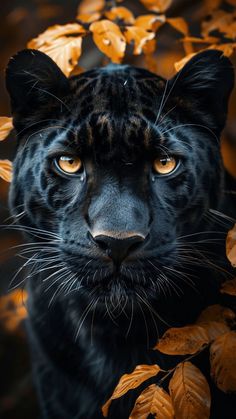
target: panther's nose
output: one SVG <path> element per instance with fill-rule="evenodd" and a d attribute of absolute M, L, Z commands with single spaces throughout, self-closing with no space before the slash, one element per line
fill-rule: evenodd
<path fill-rule="evenodd" d="M 106 253 L 113 261 L 115 265 L 119 265 L 126 257 L 139 248 L 146 238 L 138 234 L 124 237 L 120 236 L 118 238 L 102 234 L 100 234 L 93 237 L 94 240 L 101 249 L 106 252 Z"/>

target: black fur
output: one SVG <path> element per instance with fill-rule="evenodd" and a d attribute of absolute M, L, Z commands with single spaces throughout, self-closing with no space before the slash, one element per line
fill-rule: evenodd
<path fill-rule="evenodd" d="M 10 192 L 10 207 L 18 225 L 34 242 L 31 255 L 36 254 L 27 264 L 34 267 L 28 282 L 29 302 L 28 333 L 32 351 L 33 368 L 44 419 L 97 419 L 101 417 L 100 408 L 111 394 L 119 377 L 141 363 L 157 363 L 167 368 L 178 360 L 162 356 L 152 349 L 160 334 L 169 326 L 180 326 L 193 321 L 203 307 L 220 300 L 218 289 L 221 280 L 231 277 L 230 267 L 224 255 L 226 231 L 232 226 L 231 218 L 222 218 L 221 212 L 231 216 L 236 207 L 230 194 L 225 194 L 227 186 L 220 154 L 220 135 L 226 119 L 228 99 L 233 86 L 233 70 L 229 60 L 218 51 L 209 51 L 198 54 L 171 80 L 167 81 L 145 70 L 127 66 L 114 65 L 86 72 L 69 80 L 47 56 L 38 51 L 24 50 L 12 58 L 7 69 L 6 77 L 19 144 L 14 164 L 14 174 Z M 115 265 L 102 244 L 93 239 L 94 234 L 107 232 L 120 240 L 126 233 L 146 238 L 129 249 L 129 253 L 120 266 Z M 58 171 L 54 157 L 67 154 L 80 155 L 85 168 L 75 176 L 64 175 Z M 213 387 L 214 397 L 211 418 L 234 418 L 235 399 L 227 399 Z M 174 155 L 179 162 L 177 170 L 168 176 L 157 176 L 152 167 L 153 161 L 159 155 Z M 109 418 L 128 418 L 136 393 L 132 392 L 123 399 L 112 404 Z M 201 357 L 196 359 L 207 374 L 208 366 Z M 225 402 L 229 408 L 225 416 Z"/>

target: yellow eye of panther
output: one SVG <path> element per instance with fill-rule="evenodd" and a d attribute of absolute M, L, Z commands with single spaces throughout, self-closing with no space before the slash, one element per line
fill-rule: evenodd
<path fill-rule="evenodd" d="M 74 174 L 80 171 L 82 167 L 82 162 L 80 158 L 79 157 L 65 156 L 60 156 L 57 161 L 59 168 L 64 172 L 70 174 Z"/>
<path fill-rule="evenodd" d="M 173 157 L 161 157 L 155 159 L 153 165 L 153 170 L 157 173 L 163 175 L 169 174 L 174 171 L 174 170 L 177 166 L 177 162 L 175 158 Z"/>

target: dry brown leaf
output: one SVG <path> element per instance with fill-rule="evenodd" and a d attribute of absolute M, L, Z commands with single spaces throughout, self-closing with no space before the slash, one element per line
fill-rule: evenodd
<path fill-rule="evenodd" d="M 30 41 L 27 45 L 28 48 L 36 49 L 40 49 L 42 47 L 47 46 L 52 44 L 55 39 L 66 36 L 75 36 L 75 35 L 79 36 L 84 35 L 86 31 L 85 30 L 82 25 L 81 25 L 77 23 L 68 23 L 70 24 L 62 25 L 55 25 L 49 28 L 38 36 Z"/>
<path fill-rule="evenodd" d="M 206 330 L 208 334 L 210 342 L 216 339 L 218 337 L 230 331 L 230 329 L 225 323 L 213 321 L 208 321 L 210 322 L 207 322 L 197 323 Z"/>
<path fill-rule="evenodd" d="M 109 407 L 112 401 L 113 400 L 121 397 L 131 389 L 135 389 L 145 381 L 150 378 L 158 374 L 160 370 L 160 366 L 153 364 L 155 365 L 139 365 L 134 369 L 132 373 L 128 374 L 124 374 L 120 379 L 112 395 L 107 402 L 103 405 L 102 410 L 104 417 L 107 417 Z"/>
<path fill-rule="evenodd" d="M 169 383 L 169 388 L 175 412 L 175 419 L 208 419 L 210 416 L 210 412 L 211 398 L 209 386 L 204 376 L 199 369 L 190 362 L 186 361 L 179 364 L 178 365 Z"/>
<path fill-rule="evenodd" d="M 11 182 L 12 178 L 12 162 L 8 160 L 0 160 L 0 178 L 8 182 Z"/>
<path fill-rule="evenodd" d="M 236 0 L 226 0 L 227 3 L 233 6 L 236 6 Z"/>
<path fill-rule="evenodd" d="M 122 20 L 124 24 L 133 24 L 135 20 L 133 13 L 127 8 L 125 7 L 112 7 L 111 9 L 105 12 L 105 15 L 108 19 L 113 20 Z"/>
<path fill-rule="evenodd" d="M 210 356 L 211 370 L 211 374 L 218 388 L 224 392 L 236 392 L 236 355 L 235 357 L 236 349 L 236 331 L 232 331 L 217 338 L 212 344 L 210 348 Z"/>
<path fill-rule="evenodd" d="M 189 32 L 189 30 L 187 22 L 183 18 L 179 17 L 175 18 L 168 18 L 166 21 L 175 29 L 180 32 L 184 35 L 187 36 Z"/>
<path fill-rule="evenodd" d="M 209 13 L 218 8 L 222 2 L 222 0 L 205 0 L 205 8 L 207 13 Z"/>
<path fill-rule="evenodd" d="M 227 257 L 233 266 L 236 267 L 236 223 L 234 226 L 228 233 L 226 241 L 226 253 Z"/>
<path fill-rule="evenodd" d="M 210 306 L 203 310 L 198 318 L 196 323 L 199 324 L 212 321 L 214 322 L 218 322 L 228 324 L 235 320 L 236 314 L 229 308 L 216 304 Z"/>
<path fill-rule="evenodd" d="M 221 293 L 230 295 L 235 296 L 236 296 L 236 278 L 232 279 L 225 282 L 224 282 L 221 288 Z"/>
<path fill-rule="evenodd" d="M 179 328 L 171 328 L 167 330 L 154 348 L 165 354 L 170 355 L 181 355 L 194 354 L 202 349 L 206 345 L 209 343 L 208 335 L 204 328 L 200 326 L 196 325 L 192 325 Z"/>
<path fill-rule="evenodd" d="M 79 13 L 78 15 L 77 13 L 76 19 L 83 23 L 87 24 L 91 23 L 100 19 L 101 15 L 100 13 Z"/>
<path fill-rule="evenodd" d="M 140 27 L 134 26 L 128 26 L 125 31 L 124 33 L 127 43 L 132 44 L 133 42 L 134 46 L 134 50 L 133 53 L 134 55 L 138 55 L 142 53 L 144 47 L 148 41 L 152 40 L 155 36 L 154 32 L 149 32 L 144 29 Z"/>
<path fill-rule="evenodd" d="M 143 5 L 149 10 L 156 12 L 161 13 L 165 12 L 171 5 L 172 4 L 172 0 L 140 0 Z"/>
<path fill-rule="evenodd" d="M 135 19 L 135 23 L 134 25 L 142 28 L 145 30 L 155 32 L 166 22 L 166 18 L 164 14 L 163 15 L 159 15 L 149 14 L 148 15 L 144 15 L 140 16 Z"/>
<path fill-rule="evenodd" d="M 168 393 L 162 388 L 154 384 L 152 384 L 143 391 L 137 399 L 134 407 L 129 418 L 130 419 L 146 419 L 151 413 L 157 419 L 170 419 L 174 418 L 174 411 L 171 399 Z"/>
<path fill-rule="evenodd" d="M 78 14 L 90 14 L 96 12 L 100 12 L 105 6 L 105 0 L 82 0 L 78 8 Z"/>
<path fill-rule="evenodd" d="M 12 118 L 6 117 L 0 117 L 0 141 L 1 141 L 5 140 L 13 128 L 14 128 L 12 122 Z"/>
<path fill-rule="evenodd" d="M 7 295 L 0 297 L 0 320 L 1 326 L 5 328 L 9 333 L 15 332 L 15 331 L 23 319 L 27 317 L 27 313 L 25 303 L 27 299 L 27 295 L 26 291 L 22 290 L 15 290 Z"/>
<path fill-rule="evenodd" d="M 93 34 L 93 39 L 98 48 L 115 63 L 119 63 L 121 62 L 125 52 L 126 44 L 125 38 L 121 32 L 119 26 L 112 22 L 108 20 L 100 20 L 102 21 L 92 23 L 89 28 Z"/>

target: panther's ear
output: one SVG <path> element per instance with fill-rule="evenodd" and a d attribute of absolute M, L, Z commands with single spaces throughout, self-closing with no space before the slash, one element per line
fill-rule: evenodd
<path fill-rule="evenodd" d="M 29 118 L 38 113 L 47 106 L 59 105 L 63 107 L 63 98 L 69 93 L 69 81 L 52 59 L 45 54 L 36 50 L 28 49 L 19 52 L 11 58 L 6 70 L 6 86 L 10 96 L 12 112 L 16 129 L 22 126 L 25 118 Z"/>
<path fill-rule="evenodd" d="M 170 89 L 172 89 L 173 94 L 183 99 L 187 97 L 192 103 L 193 107 L 200 107 L 201 110 L 207 114 L 211 114 L 215 124 L 218 123 L 216 128 L 221 130 L 224 127 L 227 113 L 228 103 L 229 97 L 234 85 L 234 69 L 232 64 L 228 58 L 223 55 L 221 51 L 215 50 L 207 50 L 196 55 L 191 59 L 187 63 L 173 78 L 170 82 Z"/>

